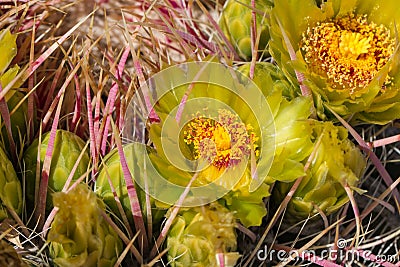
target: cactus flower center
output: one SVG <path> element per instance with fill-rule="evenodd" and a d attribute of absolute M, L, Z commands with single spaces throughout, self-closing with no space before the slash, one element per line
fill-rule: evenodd
<path fill-rule="evenodd" d="M 368 85 L 376 75 L 388 61 L 395 49 L 395 41 L 390 35 L 390 30 L 383 25 L 378 25 L 372 22 L 368 23 L 366 15 L 357 15 L 350 13 L 350 14 L 323 22 L 318 24 L 314 27 L 310 27 L 303 34 L 300 46 L 304 53 L 305 61 L 313 72 L 325 77 L 334 89 L 342 89 L 349 88 L 351 94 Z M 384 86 L 391 84 L 391 79 L 388 75 L 385 79 Z"/>
<path fill-rule="evenodd" d="M 195 118 L 185 125 L 184 130 L 184 142 L 192 148 L 193 154 L 195 159 L 202 159 L 206 160 L 211 164 L 219 168 L 224 168 L 235 165 L 243 159 L 251 154 L 253 148 L 258 156 L 257 144 L 253 143 L 259 139 L 252 131 L 252 127 L 241 122 L 238 117 L 227 110 L 222 109 L 218 110 L 218 119 L 209 118 L 203 115 L 196 114 Z"/>

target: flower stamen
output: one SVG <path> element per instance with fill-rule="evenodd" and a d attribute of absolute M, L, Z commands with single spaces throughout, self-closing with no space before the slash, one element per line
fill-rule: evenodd
<path fill-rule="evenodd" d="M 195 160 L 201 158 L 219 168 L 228 167 L 238 163 L 246 157 L 250 156 L 252 149 L 256 151 L 256 155 L 258 155 L 257 145 L 255 143 L 258 139 L 253 131 L 252 127 L 246 125 L 239 120 L 239 118 L 227 110 L 222 109 L 218 111 L 218 120 L 206 117 L 202 115 L 198 114 L 190 122 L 185 125 L 184 132 L 184 142 L 191 146 Z"/>
<path fill-rule="evenodd" d="M 305 61 L 313 72 L 325 77 L 334 89 L 344 89 L 348 88 L 351 94 L 367 86 L 388 61 L 392 54 L 394 53 L 395 43 L 394 39 L 390 37 L 390 30 L 383 25 L 378 25 L 372 22 L 368 23 L 366 15 L 356 15 L 351 13 L 347 15 L 320 23 L 313 27 L 309 27 L 303 35 L 300 46 L 304 53 Z M 384 85 L 390 85 L 391 79 L 388 75 L 385 79 Z"/>

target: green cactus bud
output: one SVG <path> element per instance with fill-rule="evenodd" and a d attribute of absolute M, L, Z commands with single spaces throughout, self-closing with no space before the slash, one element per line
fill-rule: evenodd
<path fill-rule="evenodd" d="M 0 222 L 7 217 L 7 207 L 13 209 L 19 216 L 22 211 L 22 194 L 21 185 L 11 162 L 7 157 L 5 153 L 0 146 Z"/>
<path fill-rule="evenodd" d="M 316 153 L 311 165 L 288 205 L 287 212 L 288 219 L 294 221 L 304 219 L 321 211 L 328 215 L 336 211 L 346 203 L 349 199 L 344 188 L 346 184 L 351 187 L 355 187 L 365 168 L 366 164 L 366 160 L 360 151 L 347 137 L 348 134 L 346 129 L 340 126 L 336 126 L 331 122 L 320 122 L 314 121 L 311 125 L 313 132 L 314 143 L 317 145 L 318 140 L 321 140 L 319 145 L 316 149 Z M 273 198 L 275 203 L 279 203 L 286 195 L 289 191 L 292 184 L 280 182 L 276 184 L 273 193 Z"/>
<path fill-rule="evenodd" d="M 108 179 L 109 177 L 120 201 L 126 215 L 130 223 L 133 224 L 132 212 L 129 198 L 124 176 L 122 169 L 120 157 L 117 149 L 113 149 L 104 159 L 104 163 L 97 178 L 95 186 L 95 191 L 104 201 L 111 210 L 121 219 L 122 219 Z M 134 144 L 128 144 L 123 147 L 125 157 L 132 176 L 139 167 L 137 163 L 138 158 L 135 154 Z M 166 210 L 159 208 L 155 208 L 155 205 L 152 205 L 152 214 L 153 224 L 159 223 L 164 216 Z M 145 196 L 145 192 L 138 186 L 136 186 L 136 191 L 139 197 L 144 214 L 146 213 Z M 154 204 L 154 200 L 152 198 L 150 204 Z"/>
<path fill-rule="evenodd" d="M 55 264 L 59 266 L 106 267 L 113 266 L 122 250 L 122 242 L 116 233 L 112 228 L 102 217 L 101 212 L 104 208 L 104 204 L 97 198 L 96 194 L 83 184 L 80 184 L 68 193 L 60 192 L 53 194 L 53 202 L 59 209 L 55 217 L 48 235 L 50 254 Z"/>
<path fill-rule="evenodd" d="M 57 192 L 61 191 L 70 173 L 85 145 L 83 140 L 73 133 L 63 130 L 57 130 L 54 145 L 49 176 L 47 202 L 48 209 L 52 206 L 50 193 Z M 24 155 L 26 186 L 26 192 L 28 203 L 34 204 L 35 187 L 38 147 L 38 138 L 27 149 Z M 85 152 L 72 179 L 75 180 L 84 174 L 88 168 L 89 162 L 89 157 L 88 152 Z M 42 169 L 50 136 L 50 132 L 43 134 L 40 149 L 40 168 Z"/>
<path fill-rule="evenodd" d="M 218 266 L 216 254 L 223 253 L 225 260 L 225 266 L 234 266 L 237 260 L 241 256 L 236 252 L 231 252 L 236 250 L 235 218 L 232 212 L 215 202 L 209 205 L 180 211 L 179 215 L 176 218 L 173 225 L 168 234 L 167 241 L 169 263 L 173 267 L 193 266 L 198 267 L 206 266 L 211 267 Z"/>
<path fill-rule="evenodd" d="M 22 261 L 21 257 L 13 247 L 13 246 L 3 240 L 0 240 L 0 266 L 26 267 L 27 265 Z"/>
<path fill-rule="evenodd" d="M 226 3 L 222 12 L 219 24 L 224 33 L 236 49 L 240 57 L 246 60 L 251 59 L 252 54 L 251 41 L 252 9 L 250 8 L 251 4 L 251 0 L 236 1 L 238 0 L 228 0 Z M 256 10 L 258 11 L 256 14 L 257 31 L 260 36 L 258 50 L 261 52 L 267 53 L 266 49 L 269 39 L 269 33 L 266 22 L 266 17 L 263 16 L 264 12 L 269 12 L 273 4 L 270 0 L 263 0 L 259 1 L 256 1 Z"/>

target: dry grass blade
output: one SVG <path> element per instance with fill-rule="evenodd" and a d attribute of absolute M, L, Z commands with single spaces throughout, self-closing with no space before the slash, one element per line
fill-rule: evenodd
<path fill-rule="evenodd" d="M 126 246 L 126 247 L 123 251 L 114 265 L 114 267 L 116 267 L 120 266 L 120 265 L 130 250 L 133 245 L 134 242 L 139 234 L 140 233 L 136 233 L 136 234 Z"/>
<path fill-rule="evenodd" d="M 116 231 L 118 235 L 124 243 L 128 246 L 128 245 L 131 241 L 126 236 L 120 229 L 110 218 L 102 209 L 101 212 L 101 213 L 104 220 Z M 143 258 L 141 254 L 136 248 L 134 245 L 130 245 L 129 248 L 132 253 L 138 262 L 139 264 L 143 264 Z M 134 238 L 132 239 L 134 240 L 138 237 Z"/>
<path fill-rule="evenodd" d="M 385 198 L 400 184 L 400 177 L 395 181 L 394 181 L 392 185 L 388 188 L 385 191 L 385 192 L 380 195 L 378 199 L 382 201 Z M 375 201 L 372 204 L 365 208 L 361 215 L 360 216 L 360 220 L 364 219 L 367 215 L 371 213 L 380 203 L 381 202 Z M 350 231 L 354 228 L 355 224 L 356 223 L 351 223 L 353 224 L 349 224 L 343 231 L 343 235 L 345 236 L 350 233 Z"/>
<path fill-rule="evenodd" d="M 337 225 L 341 223 L 343 220 L 343 218 L 331 225 L 327 228 L 323 230 L 316 236 L 311 240 L 308 242 L 301 248 L 297 250 L 290 255 L 289 256 L 288 260 L 282 262 L 275 266 L 281 267 L 285 266 L 291 262 L 297 255 L 302 255 L 304 251 L 305 251 L 313 245 L 322 237 Z M 326 265 L 321 265 L 324 266 Z"/>

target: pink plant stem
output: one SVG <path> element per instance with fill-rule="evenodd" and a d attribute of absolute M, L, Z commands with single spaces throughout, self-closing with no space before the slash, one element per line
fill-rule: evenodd
<path fill-rule="evenodd" d="M 397 135 L 385 138 L 371 142 L 368 143 L 369 147 L 374 148 L 383 146 L 388 145 L 393 143 L 398 142 L 400 141 L 400 134 L 398 135 Z"/>
<path fill-rule="evenodd" d="M 45 238 L 47 234 L 49 229 L 51 228 L 51 224 L 53 221 L 56 214 L 58 213 L 59 209 L 58 207 L 54 207 L 51 211 L 49 215 L 48 215 L 44 224 L 43 227 L 42 237 Z"/>
<path fill-rule="evenodd" d="M 102 137 L 100 133 L 100 116 L 101 98 L 101 91 L 99 90 L 95 99 L 96 102 L 94 116 L 94 135 L 96 139 L 96 149 L 97 157 L 100 153 L 100 149 L 101 137 Z"/>
<path fill-rule="evenodd" d="M 389 188 L 393 182 L 392 178 L 391 177 L 379 159 L 376 155 L 371 149 L 370 147 L 356 131 L 348 123 L 335 112 L 330 108 L 326 106 L 330 111 L 349 132 L 355 139 L 361 148 L 371 160 L 372 162 L 375 166 L 377 170 L 382 177 L 385 183 Z M 399 209 L 400 209 L 400 196 L 399 192 L 397 188 L 393 188 L 393 195 Z"/>
<path fill-rule="evenodd" d="M 53 95 L 58 82 L 63 71 L 64 63 L 65 65 L 65 60 L 62 60 L 62 61 L 55 73 L 55 75 L 53 79 L 50 87 L 47 93 L 47 98 L 44 105 L 43 110 L 48 110 L 52 101 L 52 97 Z"/>
<path fill-rule="evenodd" d="M 39 189 L 38 204 L 37 208 L 35 212 L 35 218 L 39 221 L 38 225 L 39 229 L 42 229 L 44 224 L 46 204 L 50 169 L 55 140 L 57 131 L 57 127 L 61 110 L 64 94 L 62 94 L 59 102 L 57 108 L 56 112 L 52 126 L 49 139 L 43 164 L 42 175 L 41 174 L 42 180 L 41 178 Z M 37 152 L 40 153 L 40 148 Z"/>
<path fill-rule="evenodd" d="M 34 134 L 34 116 L 33 118 L 34 112 L 34 96 L 32 93 L 28 98 L 28 115 L 27 113 L 28 127 L 28 139 L 33 138 Z M 30 62 L 32 62 L 34 57 L 34 41 L 36 33 L 36 29 L 37 28 L 33 27 L 32 32 L 32 38 L 30 50 Z M 30 74 L 28 81 L 28 91 L 29 93 L 32 89 L 33 91 L 34 83 L 34 77 Z M 32 64 L 29 64 L 28 71 L 32 71 Z"/>
<path fill-rule="evenodd" d="M 56 96 L 56 97 L 50 106 L 49 110 L 48 111 L 42 121 L 43 130 L 44 129 L 45 129 L 47 125 L 47 123 L 51 120 L 51 116 L 53 112 L 55 107 L 57 104 L 59 100 L 64 94 L 67 87 L 69 85 L 73 78 L 76 73 L 80 67 L 82 63 L 81 60 L 77 65 L 71 72 L 63 84 Z"/>
<path fill-rule="evenodd" d="M 103 132 L 101 145 L 100 150 L 102 155 L 105 155 L 106 153 L 107 142 L 110 122 L 110 115 L 113 111 L 114 107 L 115 99 L 117 95 L 118 91 L 118 84 L 114 83 L 110 90 L 105 109 L 104 114 L 105 124 Z"/>
<path fill-rule="evenodd" d="M 255 66 L 257 58 L 257 45 L 258 47 L 257 40 L 257 24 L 256 17 L 255 4 L 255 0 L 251 0 L 251 5 L 252 9 L 251 13 L 252 17 L 251 32 L 251 44 L 252 58 L 250 66 L 250 71 L 249 75 L 251 80 L 253 80 L 255 68 Z"/>
<path fill-rule="evenodd" d="M 105 109 L 105 113 L 106 123 L 104 128 L 104 132 L 102 140 L 101 150 L 102 154 L 106 153 L 107 138 L 110 122 L 110 115 L 114 107 L 115 102 L 119 87 L 117 82 L 115 80 L 111 88 Z M 117 67 L 116 74 L 115 72 L 116 79 L 120 80 L 128 57 L 130 52 L 130 49 L 128 45 L 125 49 L 123 54 Z"/>
<path fill-rule="evenodd" d="M 8 138 L 13 161 L 15 164 L 17 161 L 17 155 L 16 146 L 12 135 L 11 124 L 11 120 L 9 111 L 5 98 L 2 98 L 0 101 L 0 112 L 1 116 L 4 121 L 5 126 L 7 133 Z M 0 93 L 2 90 L 2 86 L 0 82 Z"/>
<path fill-rule="evenodd" d="M 127 189 L 134 222 L 136 230 L 139 232 L 139 244 L 143 251 L 146 251 L 148 246 L 148 240 L 147 236 L 144 222 L 141 210 L 139 199 L 133 182 L 133 178 L 130 171 L 126 160 L 121 142 L 119 140 L 116 142 L 123 172 Z"/>
<path fill-rule="evenodd" d="M 75 102 L 74 113 L 71 124 L 71 131 L 74 132 L 75 132 L 77 125 L 77 124 L 81 117 L 81 100 L 82 102 L 81 91 L 78 77 L 75 73 L 74 77 L 75 87 L 75 92 L 76 98 Z M 74 69 L 73 68 L 72 64 L 70 64 L 72 69 Z"/>
<path fill-rule="evenodd" d="M 120 198 L 119 198 L 111 179 L 111 178 L 106 166 L 105 165 L 104 169 L 106 172 L 107 179 L 115 201 L 119 212 L 122 218 L 123 224 L 124 222 L 125 227 L 127 227 L 128 233 L 131 236 L 133 236 L 133 232 L 131 227 L 130 226 L 128 219 L 124 210 L 121 203 Z"/>
<path fill-rule="evenodd" d="M 149 117 L 151 121 L 159 121 L 160 119 L 154 110 L 151 103 L 150 98 L 149 89 L 145 80 L 142 70 L 142 68 L 138 59 L 137 58 L 134 62 L 135 69 L 139 79 L 141 87 L 145 90 L 141 91 L 143 92 L 145 102 L 147 110 L 148 113 L 149 111 Z"/>
<path fill-rule="evenodd" d="M 379 202 L 378 201 L 374 201 L 374 202 L 364 209 L 364 210 L 360 216 L 360 220 L 364 219 L 367 215 L 371 213 L 379 204 Z M 395 188 L 400 184 L 400 177 L 395 181 L 394 181 L 392 185 L 388 188 L 385 191 L 385 192 L 380 195 L 379 198 L 381 200 L 388 196 L 392 191 Z M 353 229 L 355 225 L 354 223 L 350 224 L 342 231 L 343 236 L 347 235 Z"/>
<path fill-rule="evenodd" d="M 218 267 L 225 267 L 225 260 L 224 253 L 220 251 L 218 251 L 216 255 Z"/>
<path fill-rule="evenodd" d="M 92 171 L 92 177 L 94 177 L 94 176 L 97 171 L 97 155 L 96 151 L 95 138 L 93 122 L 92 111 L 93 107 L 92 106 L 92 101 L 90 91 L 90 85 L 88 79 L 88 77 L 86 77 L 86 100 L 87 104 L 88 120 L 89 133 L 90 143 L 90 150 L 94 167 Z"/>
<path fill-rule="evenodd" d="M 224 44 L 226 44 L 229 50 L 230 54 L 234 55 L 234 59 L 236 60 L 240 60 L 240 58 L 235 49 L 231 43 L 225 35 L 222 30 L 219 26 L 217 22 L 215 21 L 201 2 L 202 1 L 197 1 L 197 2 L 199 6 L 202 10 L 204 14 L 206 14 L 208 21 L 211 22 L 211 23 L 214 28 L 218 33 L 218 36 L 222 38 Z M 211 43 L 208 45 L 210 45 L 209 48 L 215 47 L 214 48 L 213 50 L 210 51 L 218 51 L 217 45 L 216 47 L 215 44 Z M 208 43 L 209 42 L 205 43 L 208 44 Z"/>
<path fill-rule="evenodd" d="M 33 74 L 42 63 L 61 45 L 64 41 L 92 15 L 95 11 L 92 12 L 82 19 L 73 27 L 53 44 L 43 53 L 31 64 L 29 69 L 23 74 L 22 79 L 24 81 Z"/>
<path fill-rule="evenodd" d="M 361 223 L 359 211 L 357 204 L 354 198 L 353 192 L 350 187 L 347 184 L 343 186 L 350 200 L 351 205 L 353 209 L 354 214 L 356 223 L 356 230 L 355 239 L 353 239 L 352 244 L 351 242 L 350 249 L 355 244 L 356 248 L 359 244 L 359 240 L 361 227 Z"/>

